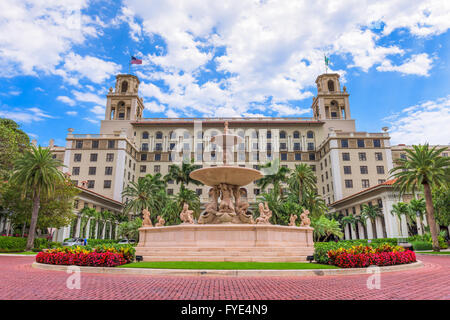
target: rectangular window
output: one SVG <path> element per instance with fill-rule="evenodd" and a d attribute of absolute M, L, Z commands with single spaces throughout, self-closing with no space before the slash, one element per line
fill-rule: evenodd
<path fill-rule="evenodd" d="M 328 178 L 328 172 L 326 170 L 325 174 L 327 180 Z"/>
<path fill-rule="evenodd" d="M 384 166 L 379 166 L 375 167 L 377 168 L 377 174 L 383 174 L 385 173 Z"/>
<path fill-rule="evenodd" d="M 93 162 L 97 162 L 97 160 L 98 154 L 96 153 L 91 153 L 90 156 L 90 161 Z"/>
<path fill-rule="evenodd" d="M 96 167 L 89 167 L 88 174 L 91 175 L 95 175 L 96 173 Z"/>
<path fill-rule="evenodd" d="M 114 149 L 115 145 L 115 140 L 108 140 L 108 148 L 110 149 Z"/>
<path fill-rule="evenodd" d="M 160 171 L 160 165 L 155 165 L 154 168 L 154 173 L 159 173 Z"/>
<path fill-rule="evenodd" d="M 366 155 L 366 153 L 364 152 L 359 152 L 358 155 L 360 161 L 365 161 L 367 160 Z"/>
<path fill-rule="evenodd" d="M 348 148 L 348 140 L 346 139 L 341 139 L 341 147 L 344 148 Z"/>
<path fill-rule="evenodd" d="M 360 173 L 363 174 L 368 174 L 368 167 L 366 166 L 360 166 Z"/>
<path fill-rule="evenodd" d="M 95 181 L 93 180 L 88 180 L 87 188 L 91 189 L 94 188 L 95 184 Z"/>
<path fill-rule="evenodd" d="M 175 149 L 175 143 L 170 143 L 169 147 L 169 151 L 170 149 L 171 151 Z"/>
<path fill-rule="evenodd" d="M 331 112 L 331 117 L 333 118 L 337 118 L 337 112 Z"/>
<path fill-rule="evenodd" d="M 324 162 L 325 167 L 327 167 L 327 159 L 325 159 Z"/>
<path fill-rule="evenodd" d="M 155 146 L 155 150 L 158 151 L 162 151 L 162 143 L 156 143 Z"/>
<path fill-rule="evenodd" d="M 344 166 L 344 174 L 351 174 L 351 166 Z"/>
<path fill-rule="evenodd" d="M 286 150 L 287 149 L 286 144 L 287 143 L 280 143 L 280 150 Z"/>
<path fill-rule="evenodd" d="M 254 152 L 253 151 L 252 156 L 253 161 L 259 161 L 259 154 L 258 152 Z"/>
<path fill-rule="evenodd" d="M 146 165 L 141 165 L 140 167 L 140 171 L 141 173 L 145 173 L 146 171 Z"/>
<path fill-rule="evenodd" d="M 111 187 L 111 180 L 104 180 L 104 188 L 106 189 L 110 189 Z"/>
<path fill-rule="evenodd" d="M 310 161 L 314 161 L 315 159 L 315 154 L 313 153 L 309 153 L 309 159 Z"/>
<path fill-rule="evenodd" d="M 204 189 L 198 188 L 196 190 L 196 194 L 199 196 L 203 195 L 202 194 L 202 190 Z"/>
<path fill-rule="evenodd" d="M 106 156 L 106 162 L 113 162 L 114 158 L 114 154 L 112 153 L 107 153 Z"/>
<path fill-rule="evenodd" d="M 280 156 L 281 156 L 281 160 L 283 161 L 287 161 L 287 153 L 281 153 Z"/>
<path fill-rule="evenodd" d="M 375 159 L 378 161 L 382 161 L 383 159 L 383 154 L 380 152 L 375 152 Z"/>
<path fill-rule="evenodd" d="M 161 154 L 155 154 L 154 157 L 154 161 L 161 161 Z"/>
<path fill-rule="evenodd" d="M 170 188 L 168 189 L 167 190 L 167 194 L 169 195 L 173 195 L 173 192 L 174 190 Z"/>
<path fill-rule="evenodd" d="M 147 161 L 147 154 L 141 154 L 141 161 Z"/>
<path fill-rule="evenodd" d="M 362 179 L 362 188 L 368 188 L 370 187 L 369 180 L 367 179 Z"/>
<path fill-rule="evenodd" d="M 72 175 L 79 175 L 80 171 L 80 167 L 73 167 L 72 170 Z"/>
<path fill-rule="evenodd" d="M 308 142 L 307 146 L 307 150 L 310 150 L 308 151 L 313 150 L 314 150 L 314 143 L 312 142 Z"/>
<path fill-rule="evenodd" d="M 301 161 L 301 153 L 295 153 L 295 160 L 297 161 Z"/>
<path fill-rule="evenodd" d="M 83 141 L 81 140 L 77 140 L 75 144 L 75 148 L 78 149 L 82 149 L 83 145 Z"/>
<path fill-rule="evenodd" d="M 381 147 L 381 143 L 380 139 L 374 139 L 373 142 L 373 144 L 375 148 L 379 148 Z"/>
<path fill-rule="evenodd" d="M 310 165 L 312 171 L 315 172 L 316 170 L 316 165 Z"/>
<path fill-rule="evenodd" d="M 345 161 L 350 161 L 350 153 L 344 152 L 346 153 L 342 153 L 342 160 Z"/>
<path fill-rule="evenodd" d="M 113 167 L 109 166 L 107 167 L 105 167 L 105 175 L 112 175 Z"/>
<path fill-rule="evenodd" d="M 360 148 L 364 148 L 365 146 L 365 144 L 364 139 L 357 139 L 357 146 Z"/>
<path fill-rule="evenodd" d="M 82 155 L 78 153 L 76 154 L 74 154 L 74 162 L 81 162 Z"/>
<path fill-rule="evenodd" d="M 256 188 L 254 190 L 254 195 L 259 195 L 260 193 L 260 189 Z"/>
<path fill-rule="evenodd" d="M 345 187 L 348 188 L 353 188 L 353 181 L 351 180 L 345 180 Z"/>
<path fill-rule="evenodd" d="M 92 143 L 92 149 L 98 149 L 99 147 L 99 141 L 97 140 L 93 140 Z"/>

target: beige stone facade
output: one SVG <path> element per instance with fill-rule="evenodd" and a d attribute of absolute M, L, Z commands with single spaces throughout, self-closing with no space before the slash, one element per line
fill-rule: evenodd
<path fill-rule="evenodd" d="M 117 75 L 115 89 L 110 88 L 107 98 L 105 120 L 101 120 L 100 134 L 79 134 L 69 128 L 66 146 L 55 151 L 57 157 L 63 157 L 66 166 L 63 170 L 71 175 L 72 180 L 88 189 L 120 202 L 127 202 L 122 197 L 122 191 L 128 183 L 148 174 L 167 174 L 170 164 L 181 164 L 182 159 L 194 159 L 196 163 L 205 167 L 220 165 L 218 158 L 222 160 L 221 149 L 209 140 L 223 130 L 224 124 L 228 120 L 230 132 L 242 137 L 245 141 L 233 148 L 234 159 L 228 159 L 235 165 L 255 168 L 278 157 L 281 165 L 292 169 L 299 163 L 308 163 L 317 175 L 318 192 L 329 205 L 351 195 L 380 184 L 389 179 L 389 171 L 393 166 L 393 161 L 407 146 L 391 146 L 388 131 L 372 133 L 356 131 L 355 120 L 351 119 L 349 93 L 345 87 L 341 88 L 338 74 L 321 74 L 316 81 L 318 92 L 312 103 L 313 118 L 142 118 L 143 100 L 139 96 L 139 79 L 132 75 Z M 248 202 L 254 202 L 261 190 L 253 183 L 246 186 Z M 203 204 L 208 201 L 208 187 L 188 186 L 198 193 Z M 180 187 L 169 181 L 168 192 L 175 195 Z"/>

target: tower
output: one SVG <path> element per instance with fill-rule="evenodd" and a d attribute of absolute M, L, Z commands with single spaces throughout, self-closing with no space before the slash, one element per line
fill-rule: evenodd
<path fill-rule="evenodd" d="M 140 81 L 136 76 L 128 74 L 120 74 L 116 76 L 116 83 L 114 92 L 111 87 L 107 96 L 107 102 L 105 116 L 105 120 L 137 120 L 142 118 L 144 107 L 142 99 L 138 96 L 138 92 Z"/>
<path fill-rule="evenodd" d="M 312 106 L 314 119 L 319 120 L 351 120 L 350 113 L 348 94 L 345 87 L 341 90 L 339 79 L 339 74 L 333 73 L 331 74 L 322 74 L 317 77 L 316 81 L 318 92 L 317 96 L 314 99 Z"/>

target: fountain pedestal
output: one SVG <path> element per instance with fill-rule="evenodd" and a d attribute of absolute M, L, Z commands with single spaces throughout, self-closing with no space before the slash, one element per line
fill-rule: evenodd
<path fill-rule="evenodd" d="M 230 224 L 180 224 L 180 225 L 161 227 L 146 227 L 140 228 L 140 239 L 139 244 L 136 248 L 136 254 L 143 256 L 144 261 L 244 261 L 267 262 L 301 262 L 306 261 L 306 256 L 312 255 L 314 251 L 313 234 L 313 228 L 307 227 L 294 227 L 274 225 Z"/>

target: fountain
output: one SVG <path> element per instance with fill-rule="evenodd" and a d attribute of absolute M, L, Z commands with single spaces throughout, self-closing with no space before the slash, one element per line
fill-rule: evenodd
<path fill-rule="evenodd" d="M 190 177 L 211 187 L 209 191 L 210 202 L 205 205 L 205 209 L 201 214 L 196 224 L 192 218 L 192 212 L 185 203 L 180 216 L 183 224 L 170 226 L 153 226 L 149 223 L 140 228 L 139 244 L 136 248 L 136 254 L 143 256 L 144 261 L 248 261 L 271 262 L 291 262 L 306 261 L 306 257 L 314 253 L 313 232 L 305 213 L 300 227 L 295 226 L 295 221 L 291 218 L 290 226 L 272 225 L 269 220 L 272 214 L 267 204 L 259 203 L 258 208 L 260 215 L 255 221 L 244 196 L 246 191 L 243 187 L 262 177 L 262 173 L 258 170 L 230 165 L 228 159 L 234 156 L 231 147 L 243 141 L 241 137 L 229 133 L 227 120 L 224 124 L 224 133 L 213 137 L 211 141 L 221 146 L 223 153 L 223 165 L 215 167 L 202 168 L 191 172 Z"/>

